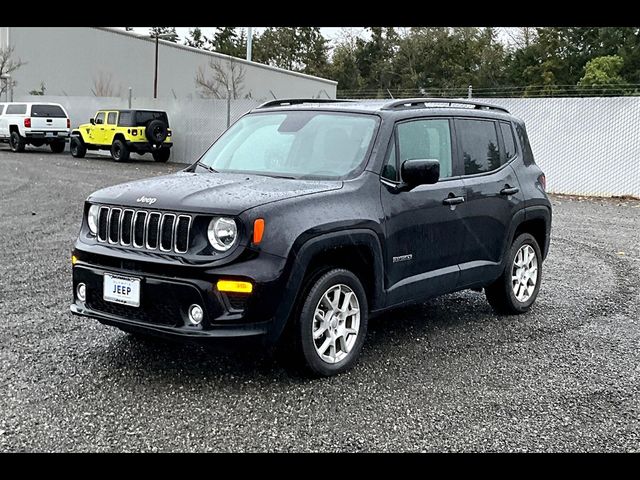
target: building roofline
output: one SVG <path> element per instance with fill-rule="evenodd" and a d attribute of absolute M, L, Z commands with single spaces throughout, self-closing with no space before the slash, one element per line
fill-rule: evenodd
<path fill-rule="evenodd" d="M 159 43 L 171 47 L 198 53 L 225 60 L 231 60 L 258 68 L 274 71 L 290 75 L 322 82 L 332 85 L 338 85 L 337 81 L 285 69 L 247 60 L 242 58 L 205 50 L 160 39 L 158 39 Z M 95 29 L 130 37 L 154 43 L 154 39 L 144 35 L 133 32 L 127 31 L 114 27 L 89 27 Z"/>

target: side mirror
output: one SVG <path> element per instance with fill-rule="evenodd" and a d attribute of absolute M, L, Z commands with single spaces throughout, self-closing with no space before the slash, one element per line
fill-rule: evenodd
<path fill-rule="evenodd" d="M 94 118 L 90 118 L 90 120 L 89 120 L 92 125 L 95 125 L 95 120 Z"/>
<path fill-rule="evenodd" d="M 404 184 L 404 190 L 410 190 L 420 185 L 429 184 L 434 184 L 438 182 L 440 175 L 440 168 L 438 160 L 430 159 L 411 159 L 402 163 L 401 169 L 401 173 Z"/>

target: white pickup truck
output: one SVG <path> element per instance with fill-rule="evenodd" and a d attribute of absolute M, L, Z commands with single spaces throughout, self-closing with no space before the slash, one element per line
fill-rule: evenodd
<path fill-rule="evenodd" d="M 0 104 L 0 142 L 8 142 L 12 151 L 19 152 L 24 151 L 25 145 L 29 144 L 38 147 L 48 143 L 53 153 L 61 153 L 65 147 L 65 143 L 68 139 L 71 125 L 69 117 L 66 111 L 61 105 L 53 103 L 44 103 L 14 102 Z"/>

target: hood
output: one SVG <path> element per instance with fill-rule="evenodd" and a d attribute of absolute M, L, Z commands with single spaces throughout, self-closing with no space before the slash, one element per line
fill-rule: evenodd
<path fill-rule="evenodd" d="M 248 174 L 176 172 L 178 173 L 130 182 L 102 189 L 90 195 L 88 200 L 92 202 L 128 206 L 191 212 L 213 213 L 236 215 L 247 209 L 284 199 L 342 188 L 342 181 L 319 181 L 287 179 Z"/>

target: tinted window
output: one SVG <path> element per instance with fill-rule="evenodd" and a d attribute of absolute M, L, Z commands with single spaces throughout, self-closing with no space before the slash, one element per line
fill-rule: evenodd
<path fill-rule="evenodd" d="M 123 126 L 133 126 L 131 122 L 132 112 L 128 111 L 126 112 L 122 112 L 121 110 L 118 120 L 118 125 Z"/>
<path fill-rule="evenodd" d="M 412 159 L 434 159 L 440 161 L 440 178 L 450 177 L 452 173 L 451 140 L 449 125 L 449 121 L 445 119 L 429 119 L 427 120 L 417 120 L 398 124 L 397 130 L 399 149 L 399 160 L 398 165 L 401 166 L 404 161 Z"/>
<path fill-rule="evenodd" d="M 395 134 L 391 139 L 385 158 L 383 169 L 381 173 L 382 177 L 393 181 L 398 181 L 399 179 L 397 168 L 397 160 L 395 140 Z"/>
<path fill-rule="evenodd" d="M 158 119 L 164 121 L 168 126 L 168 120 L 167 116 L 165 112 L 143 111 L 135 112 L 136 116 L 135 118 L 136 126 L 144 126 L 148 124 L 151 120 Z"/>
<path fill-rule="evenodd" d="M 26 104 L 15 104 L 13 105 L 9 105 L 7 108 L 6 114 L 25 114 L 26 112 Z"/>
<path fill-rule="evenodd" d="M 491 171 L 500 167 L 502 163 L 498 146 L 498 140 L 496 131 L 495 122 L 482 120 L 456 120 L 456 132 L 459 137 L 464 161 L 464 169 L 465 175 Z"/>
<path fill-rule="evenodd" d="M 509 160 L 515 156 L 516 152 L 515 142 L 512 129 L 510 124 L 505 123 L 501 122 L 500 126 L 502 133 L 505 151 L 505 155 L 504 156 L 505 160 Z"/>
<path fill-rule="evenodd" d="M 115 112 L 109 112 L 108 115 L 107 119 L 107 123 L 113 125 L 116 123 L 116 119 L 117 113 Z"/>
<path fill-rule="evenodd" d="M 277 176 L 314 177 L 333 179 L 345 177 L 360 167 L 365 159 L 378 124 L 376 116 L 312 111 L 289 111 L 285 112 L 251 114 L 243 117 L 221 136 L 203 156 L 201 162 L 219 171 L 258 173 Z"/>
<path fill-rule="evenodd" d="M 95 124 L 104 124 L 105 117 L 105 113 L 104 112 L 100 112 L 96 115 L 95 120 Z"/>
<path fill-rule="evenodd" d="M 63 110 L 60 106 L 56 105 L 32 105 L 31 110 L 31 116 L 37 117 L 67 118 Z"/>

